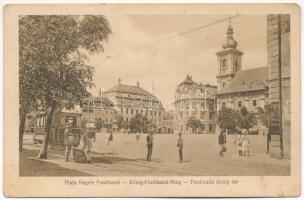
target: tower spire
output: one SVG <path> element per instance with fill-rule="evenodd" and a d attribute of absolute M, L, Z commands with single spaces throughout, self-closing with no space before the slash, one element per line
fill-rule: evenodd
<path fill-rule="evenodd" d="M 237 45 L 237 40 L 236 42 L 233 38 L 233 29 L 231 25 L 231 21 L 229 19 L 228 26 L 226 33 L 227 37 L 226 35 L 227 40 L 226 41 L 223 45 L 224 50 L 226 48 L 231 48 L 236 49 Z"/>
<path fill-rule="evenodd" d="M 218 90 L 222 90 L 230 80 L 234 77 L 236 72 L 240 70 L 241 70 L 241 57 L 244 53 L 237 49 L 237 42 L 238 41 L 234 40 L 233 35 L 234 31 L 231 24 L 231 22 L 229 19 L 228 26 L 226 33 L 226 40 L 223 44 L 223 49 L 216 53 L 218 57 L 218 74 L 217 78 L 218 82 Z"/>

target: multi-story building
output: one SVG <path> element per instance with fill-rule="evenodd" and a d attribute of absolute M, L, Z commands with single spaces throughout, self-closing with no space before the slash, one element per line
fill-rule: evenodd
<path fill-rule="evenodd" d="M 221 50 L 217 52 L 218 60 L 218 72 L 217 81 L 218 85 L 217 98 L 217 106 L 218 110 L 225 106 L 237 110 L 244 106 L 250 111 L 255 112 L 257 107 L 262 107 L 263 109 L 267 99 L 267 67 L 262 67 L 254 68 L 246 70 L 242 70 L 242 58 L 243 52 L 237 49 L 237 42 L 233 38 L 233 29 L 230 24 L 227 31 L 227 39 L 223 46 Z"/>
<path fill-rule="evenodd" d="M 285 14 L 281 15 L 267 15 L 267 44 L 268 62 L 269 98 L 269 102 L 272 108 L 277 108 L 276 111 L 278 112 L 277 117 L 277 121 L 282 117 L 282 132 L 283 146 L 284 148 L 283 153 L 286 158 L 290 157 L 290 125 L 291 119 L 290 114 L 291 110 L 290 91 L 291 84 L 290 81 L 290 21 L 290 15 Z M 275 121 L 274 116 L 272 116 L 270 120 L 270 134 L 275 135 L 273 126 Z M 280 108 L 282 111 L 282 116 L 280 116 L 279 113 Z M 279 77 L 279 69 L 281 72 L 281 77 Z M 275 123 L 280 126 L 279 121 Z M 277 130 L 281 130 L 278 126 Z M 272 114 L 276 113 L 273 110 Z M 281 91 L 281 97 L 279 96 Z M 271 152 L 274 149 L 270 149 Z M 281 101 L 281 107 L 280 104 L 280 99 Z"/>
<path fill-rule="evenodd" d="M 83 98 L 81 107 L 82 113 L 82 119 L 84 119 L 90 122 L 95 122 L 96 124 L 99 120 L 101 124 L 101 128 L 111 127 L 112 126 L 114 121 L 117 114 L 116 110 L 114 108 L 114 104 L 106 98 L 99 95 L 98 97 L 93 97 Z"/>
<path fill-rule="evenodd" d="M 197 83 L 192 80 L 192 76 L 187 75 L 184 81 L 178 85 L 175 94 L 175 99 L 174 104 L 175 108 L 174 123 L 174 131 L 178 132 L 178 131 L 182 130 L 185 132 L 193 132 L 193 129 L 189 123 L 189 119 L 192 117 L 200 121 L 200 126 L 194 130 L 198 133 L 215 133 L 215 125 L 216 103 L 216 87 L 208 84 Z"/>
<path fill-rule="evenodd" d="M 152 123 L 152 124 L 156 126 L 157 132 L 161 132 L 161 129 L 163 125 L 163 117 L 164 109 L 161 102 L 153 93 L 154 92 L 149 92 L 140 87 L 139 83 L 138 81 L 136 86 L 130 85 L 122 84 L 119 78 L 118 84 L 114 86 L 107 91 L 103 92 L 102 96 L 110 100 L 114 105 L 114 109 L 116 114 L 122 116 L 125 123 L 128 124 L 133 117 L 137 114 L 141 114 L 149 119 Z"/>

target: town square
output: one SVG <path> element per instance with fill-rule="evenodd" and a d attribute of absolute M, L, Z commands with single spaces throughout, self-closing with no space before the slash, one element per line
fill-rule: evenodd
<path fill-rule="evenodd" d="M 162 15 L 120 16 L 86 15 L 82 16 L 54 15 L 21 16 L 19 20 L 20 55 L 19 76 L 19 176 L 28 176 L 287 176 L 291 174 L 290 154 L 291 150 L 290 81 L 290 16 L 286 14 L 269 14 L 267 15 L 206 15 L 172 16 Z"/>

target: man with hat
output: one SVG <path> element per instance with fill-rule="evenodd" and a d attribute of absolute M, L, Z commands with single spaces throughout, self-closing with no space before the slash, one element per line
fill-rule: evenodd
<path fill-rule="evenodd" d="M 72 125 L 69 121 L 66 125 L 64 133 L 65 141 L 65 161 L 67 162 L 69 159 L 70 157 L 72 160 L 73 156 L 73 149 L 74 135 L 72 134 L 70 129 Z"/>
<path fill-rule="evenodd" d="M 180 162 L 183 162 L 183 144 L 182 131 L 177 135 L 179 136 L 177 144 L 177 146 L 179 150 L 179 154 Z"/>

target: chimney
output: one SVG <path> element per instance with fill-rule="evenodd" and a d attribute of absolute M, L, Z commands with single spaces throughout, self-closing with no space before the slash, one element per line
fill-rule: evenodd
<path fill-rule="evenodd" d="M 140 87 L 140 84 L 138 80 L 136 85 L 138 86 L 136 87 Z"/>

